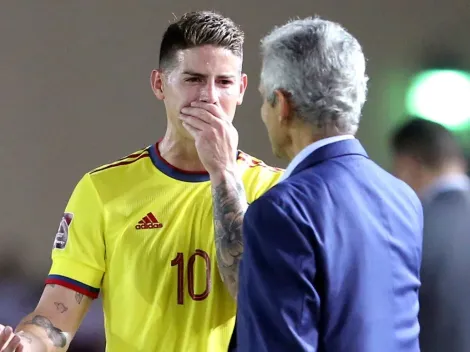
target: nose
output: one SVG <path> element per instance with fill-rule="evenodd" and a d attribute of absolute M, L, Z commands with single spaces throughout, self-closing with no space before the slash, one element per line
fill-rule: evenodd
<path fill-rule="evenodd" d="M 199 101 L 207 103 L 214 104 L 218 103 L 218 94 L 217 89 L 214 82 L 208 82 L 201 88 L 200 93 Z"/>

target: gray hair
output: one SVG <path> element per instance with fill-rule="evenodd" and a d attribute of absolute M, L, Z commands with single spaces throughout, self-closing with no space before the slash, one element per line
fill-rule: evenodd
<path fill-rule="evenodd" d="M 261 40 L 261 46 L 263 65 L 261 76 L 261 86 L 267 99 L 271 104 L 275 103 L 275 91 L 280 90 L 287 94 L 299 117 L 316 126 L 321 127 L 328 123 L 333 123 L 343 132 L 355 132 L 359 123 L 362 108 L 366 100 L 368 78 L 365 72 L 366 61 L 359 42 L 339 24 L 321 19 L 317 17 L 291 21 L 284 25 L 275 29 Z"/>

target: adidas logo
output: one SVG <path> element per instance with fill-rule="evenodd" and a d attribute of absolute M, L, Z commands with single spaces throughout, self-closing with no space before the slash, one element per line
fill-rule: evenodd
<path fill-rule="evenodd" d="M 153 214 L 152 212 L 149 212 L 146 216 L 142 218 L 135 227 L 137 230 L 150 229 L 162 228 L 164 226 L 157 219 Z"/>

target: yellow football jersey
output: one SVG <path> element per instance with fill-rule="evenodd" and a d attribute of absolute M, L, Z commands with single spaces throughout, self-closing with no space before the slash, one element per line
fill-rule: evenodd
<path fill-rule="evenodd" d="M 76 187 L 69 201 L 55 238 L 52 254 L 53 263 L 46 283 L 62 285 L 94 298 L 102 295 L 105 320 L 107 351 L 114 352 L 222 352 L 226 352 L 234 326 L 236 305 L 221 280 L 217 267 L 215 250 L 211 187 L 208 173 L 185 172 L 170 165 L 160 155 L 156 144 L 84 175 Z M 239 151 L 238 161 L 249 204 L 276 183 L 282 174 L 282 170 L 268 166 L 261 161 Z"/>

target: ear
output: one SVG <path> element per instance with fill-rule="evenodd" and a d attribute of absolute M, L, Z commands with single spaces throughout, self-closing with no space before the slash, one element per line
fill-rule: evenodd
<path fill-rule="evenodd" d="M 240 89 L 239 98 L 237 102 L 237 105 L 241 105 L 243 101 L 244 95 L 245 92 L 248 84 L 248 79 L 246 74 L 242 73 L 240 83 Z"/>
<path fill-rule="evenodd" d="M 276 115 L 278 116 L 279 122 L 281 124 L 285 124 L 290 122 L 294 114 L 294 110 L 293 109 L 287 93 L 282 90 L 276 90 L 275 93 L 276 97 L 276 101 L 274 107 L 276 111 Z"/>
<path fill-rule="evenodd" d="M 163 84 L 163 75 L 161 71 L 159 70 L 152 70 L 150 78 L 150 82 L 152 90 L 157 99 L 162 100 L 165 98 L 163 90 L 164 89 Z"/>

